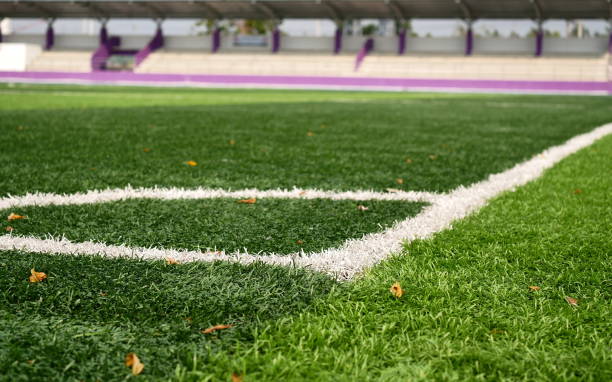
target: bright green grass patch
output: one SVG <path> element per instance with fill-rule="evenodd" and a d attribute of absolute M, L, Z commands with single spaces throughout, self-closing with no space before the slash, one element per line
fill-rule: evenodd
<path fill-rule="evenodd" d="M 187 264 L 176 267 L 150 262 L 4 252 L 0 254 L 0 367 L 5 373 L 0 380 L 81 380 L 116 380 L 130 373 L 120 362 L 127 351 L 136 351 L 146 365 L 142 380 L 228 380 L 231 372 L 245 373 L 245 381 L 278 380 L 352 381 L 357 380 L 571 380 L 600 381 L 612 379 L 609 331 L 611 310 L 609 276 L 612 221 L 611 178 L 603 176 L 612 156 L 612 136 L 563 161 L 541 179 L 498 198 L 480 212 L 430 240 L 413 242 L 403 254 L 378 266 L 354 282 L 338 286 L 326 278 L 309 272 L 256 265 L 245 267 L 234 264 Z M 198 329 L 217 323 L 233 323 L 237 325 L 216 337 L 202 337 Z M 27 284 L 30 267 L 47 272 L 51 277 L 41 284 Z M 391 297 L 387 288 L 399 280 L 407 293 L 400 301 Z M 565 295 L 579 299 L 579 307 L 573 308 L 564 301 Z M 529 285 L 541 286 L 540 292 L 529 292 Z M 190 326 L 184 318 L 193 317 Z"/>
<path fill-rule="evenodd" d="M 197 263 L 169 266 L 160 261 L 110 260 L 98 257 L 80 257 L 0 252 L 0 381 L 73 381 L 120 380 L 131 374 L 123 364 L 123 356 L 134 350 L 146 364 L 144 378 L 156 376 L 163 380 L 169 379 L 177 365 L 193 362 L 189 355 L 195 351 L 225 352 L 238 350 L 242 346 L 235 341 L 250 341 L 263 322 L 302 310 L 334 288 L 335 282 L 326 277 L 306 271 L 255 264 L 247 266 L 225 263 Z M 27 278 L 32 267 L 47 273 L 49 278 L 41 284 L 29 284 Z M 234 328 L 228 329 L 217 335 L 202 335 L 200 330 L 218 324 L 235 324 Z"/>
<path fill-rule="evenodd" d="M 425 204 L 400 201 L 340 201 L 320 199 L 258 199 L 256 204 L 240 204 L 233 199 L 176 200 L 137 199 L 117 202 L 85 205 L 32 207 L 10 210 L 29 218 L 0 224 L 0 230 L 10 224 L 14 229 L 13 234 L 44 237 L 50 234 L 56 237 L 63 235 L 73 241 L 95 241 L 110 244 L 151 247 L 176 248 L 195 250 L 225 250 L 231 252 L 247 250 L 251 253 L 261 252 L 287 254 L 302 251 L 312 252 L 341 245 L 345 240 L 388 228 L 396 221 L 416 215 Z M 361 205 L 368 207 L 366 212 L 357 208 Z M 0 211 L 1 215 L 8 215 L 9 211 Z"/>
<path fill-rule="evenodd" d="M 112 88 L 30 86 L 0 90 L 0 146 L 8 149 L 0 151 L 0 195 L 19 194 L 36 191 L 53 192 L 71 192 L 112 187 L 161 185 L 168 186 L 272 189 L 297 187 L 341 190 L 401 188 L 408 190 L 446 191 L 484 179 L 488 174 L 499 172 L 577 134 L 585 132 L 612 119 L 612 106 L 606 97 L 495 96 L 285 91 Z M 199 163 L 195 168 L 184 165 L 189 159 Z"/>
<path fill-rule="evenodd" d="M 455 224 L 453 229 L 437 234 L 433 239 L 411 243 L 402 254 L 376 267 L 354 283 L 331 294 L 308 310 L 261 328 L 253 344 L 240 353 L 214 354 L 200 352 L 198 372 L 190 372 L 190 365 L 182 366 L 183 375 L 201 378 L 213 374 L 220 378 L 237 369 L 249 376 L 246 380 L 396 381 L 401 380 L 550 380 L 603 381 L 612 379 L 610 320 L 612 313 L 610 281 L 612 238 L 611 177 L 605 176 L 612 158 L 612 140 L 611 136 L 565 160 L 538 180 L 512 193 L 505 193 L 475 215 Z M 387 289 L 398 280 L 407 292 L 402 299 L 395 300 Z M 571 307 L 564 296 L 578 298 L 579 307 Z M 531 292 L 528 286 L 540 286 L 541 291 Z"/>

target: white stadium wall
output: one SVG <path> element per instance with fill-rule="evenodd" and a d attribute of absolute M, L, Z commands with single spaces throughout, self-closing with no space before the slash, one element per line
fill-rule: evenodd
<path fill-rule="evenodd" d="M 0 71 L 25 71 L 30 62 L 41 53 L 41 49 L 40 45 L 19 43 L 0 43 Z"/>
<path fill-rule="evenodd" d="M 589 38 L 545 38 L 543 51 L 544 55 L 574 55 L 597 56 L 606 54 L 608 41 L 607 37 L 591 37 Z M 474 40 L 474 55 L 533 55 L 535 48 L 535 38 L 497 38 L 476 36 Z M 434 38 L 430 37 L 413 37 L 407 36 L 405 54 L 464 55 L 465 39 L 461 37 Z M 281 36 L 281 51 L 310 52 L 331 52 L 334 44 L 334 37 L 309 37 Z M 211 51 L 211 36 L 166 36 L 166 49 L 180 51 Z M 95 50 L 98 44 L 98 37 L 87 35 L 55 35 L 55 50 Z M 396 37 L 375 37 L 374 52 L 385 54 L 396 54 L 398 41 Z M 234 47 L 232 36 L 223 36 L 221 50 L 228 52 L 268 52 L 271 47 Z M 4 37 L 4 42 L 15 43 L 23 43 L 44 45 L 44 35 L 9 34 Z M 122 36 L 122 49 L 139 49 L 145 46 L 152 36 L 138 35 L 134 36 Z M 362 46 L 366 38 L 361 36 L 343 36 L 342 53 L 356 53 Z"/>

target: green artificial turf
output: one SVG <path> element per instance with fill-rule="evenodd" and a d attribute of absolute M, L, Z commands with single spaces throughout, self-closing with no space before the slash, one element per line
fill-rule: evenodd
<path fill-rule="evenodd" d="M 359 238 L 368 233 L 377 232 L 390 227 L 395 222 L 417 214 L 424 204 L 399 201 L 361 201 L 313 199 L 258 199 L 255 204 L 240 204 L 234 199 L 177 200 L 136 199 L 116 202 L 86 205 L 31 207 L 0 211 L 0 215 L 7 216 L 12 212 L 27 216 L 28 219 L 0 222 L 0 232 L 11 226 L 13 235 L 23 235 L 65 237 L 73 241 L 94 241 L 109 244 L 149 247 L 157 247 L 196 250 L 224 250 L 229 252 L 272 253 L 288 254 L 302 251 L 311 252 L 341 245 L 348 238 Z M 364 212 L 358 206 L 368 207 Z"/>
<path fill-rule="evenodd" d="M 2 252 L 0 264 L 0 360 L 1 380 L 117 380 L 129 377 L 129 370 L 122 365 L 123 356 L 130 351 L 136 352 L 146 366 L 140 380 L 227 381 L 232 373 L 244 375 L 244 381 L 473 380 L 603 381 L 612 379 L 611 343 L 609 334 L 611 310 L 609 280 L 612 220 L 611 178 L 605 176 L 612 156 L 612 136 L 562 161 L 540 179 L 492 201 L 479 212 L 429 240 L 412 242 L 402 254 L 382 263 L 353 282 L 340 285 L 316 273 L 260 265 L 212 264 L 189 264 L 170 266 L 154 262 Z M 199 334 L 201 328 L 220 323 L 235 323 L 234 327 L 213 336 Z M 49 274 L 49 278 L 38 285 L 26 282 L 31 267 Z M 388 288 L 398 280 L 407 293 L 399 300 L 392 297 Z M 568 295 L 579 300 L 574 308 L 563 299 Z M 540 286 L 540 291 L 530 291 L 528 286 Z"/>
<path fill-rule="evenodd" d="M 575 97 L 334 92 L 124 88 L 19 85 L 12 87 L 3 84 L 0 88 L 0 146 L 6 149 L 0 151 L 0 195 L 17 195 L 35 191 L 54 192 L 71 192 L 112 187 L 162 185 L 166 186 L 239 188 L 254 187 L 262 189 L 299 187 L 341 190 L 399 188 L 409 190 L 449 191 L 460 185 L 467 185 L 503 170 L 573 136 L 609 121 L 612 117 L 612 106 L 606 97 Z M 190 159 L 199 163 L 194 167 L 184 165 Z"/>

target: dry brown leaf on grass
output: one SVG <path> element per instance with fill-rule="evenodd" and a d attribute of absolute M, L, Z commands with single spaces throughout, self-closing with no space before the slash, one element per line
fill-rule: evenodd
<path fill-rule="evenodd" d="M 20 215 L 13 213 L 12 213 L 8 215 L 7 220 L 10 221 L 25 219 L 28 217 L 26 216 Z"/>
<path fill-rule="evenodd" d="M 404 182 L 403 178 L 397 178 L 396 181 L 397 184 L 403 184 Z"/>
<path fill-rule="evenodd" d="M 175 258 L 171 257 L 166 257 L 165 260 L 166 265 L 176 265 L 181 264 Z"/>
<path fill-rule="evenodd" d="M 405 163 L 410 164 L 414 163 L 413 162 L 413 160 L 409 158 L 406 158 L 405 161 Z"/>
<path fill-rule="evenodd" d="M 195 161 L 191 160 L 184 163 L 187 165 L 193 167 L 197 166 L 199 164 Z"/>
<path fill-rule="evenodd" d="M 148 153 L 149 151 L 150 153 L 152 149 L 150 148 L 143 148 L 143 152 Z"/>
<path fill-rule="evenodd" d="M 577 307 L 578 305 L 578 300 L 569 296 L 566 296 L 565 299 L 568 304 L 574 307 Z"/>
<path fill-rule="evenodd" d="M 229 142 L 230 145 L 235 145 L 236 141 L 234 139 L 230 139 Z"/>
<path fill-rule="evenodd" d="M 243 376 L 235 372 L 231 374 L 231 381 L 234 382 L 242 382 L 243 380 Z"/>
<path fill-rule="evenodd" d="M 224 325 L 226 324 L 220 324 L 201 330 L 202 335 L 203 334 L 209 334 L 219 330 L 222 330 L 227 329 L 232 327 L 234 326 L 230 324 Z"/>
<path fill-rule="evenodd" d="M 14 230 L 15 229 L 11 226 L 8 226 L 4 229 L 8 232 L 13 232 Z"/>
<path fill-rule="evenodd" d="M 312 131 L 308 131 L 307 134 L 307 136 L 311 137 L 315 135 Z"/>
<path fill-rule="evenodd" d="M 537 286 L 529 286 L 528 289 L 529 287 L 530 291 L 537 291 L 541 290 L 541 287 Z"/>
<path fill-rule="evenodd" d="M 296 240 L 296 244 L 301 245 L 304 243 L 303 240 Z"/>
<path fill-rule="evenodd" d="M 47 275 L 43 272 L 36 272 L 34 268 L 31 269 L 31 274 L 29 277 L 29 282 L 32 283 L 40 282 L 44 281 L 47 277 Z"/>
<path fill-rule="evenodd" d="M 396 282 L 390 287 L 390 291 L 393 296 L 399 299 L 400 298 L 404 295 L 404 291 L 401 287 L 400 283 L 399 282 Z"/>
<path fill-rule="evenodd" d="M 576 189 L 572 192 L 577 195 L 582 193 L 583 191 L 580 189 Z"/>
<path fill-rule="evenodd" d="M 250 198 L 248 199 L 244 199 L 238 200 L 235 202 L 242 204 L 255 204 L 257 200 L 255 199 L 257 198 Z"/>
<path fill-rule="evenodd" d="M 142 372 L 144 368 L 144 364 L 143 364 L 135 353 L 131 352 L 126 355 L 125 358 L 124 362 L 126 367 L 131 367 L 133 376 L 134 375 L 138 375 Z"/>
<path fill-rule="evenodd" d="M 358 205 L 357 208 L 358 210 L 363 211 L 367 211 L 369 208 L 363 205 Z"/>

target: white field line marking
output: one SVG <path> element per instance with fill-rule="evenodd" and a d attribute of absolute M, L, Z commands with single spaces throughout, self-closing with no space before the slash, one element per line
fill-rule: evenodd
<path fill-rule="evenodd" d="M 70 194 L 36 193 L 31 193 L 21 196 L 11 196 L 0 199 L 0 210 L 17 207 L 57 205 L 78 205 L 110 202 L 131 199 L 153 199 L 174 200 L 178 199 L 247 198 L 315 199 L 346 200 L 364 201 L 368 200 L 397 201 L 434 202 L 442 195 L 428 192 L 402 191 L 388 193 L 369 191 L 357 191 L 337 192 L 295 188 L 291 190 L 267 190 L 247 189 L 232 191 L 217 189 L 198 188 L 194 189 L 172 188 L 133 188 L 129 186 L 121 189 L 94 190 L 81 193 Z"/>
<path fill-rule="evenodd" d="M 223 253 L 188 251 L 169 249 L 143 248 L 109 245 L 91 242 L 74 243 L 64 239 L 40 239 L 32 237 L 19 237 L 9 234 L 0 236 L 0 250 L 20 250 L 29 252 L 70 254 L 77 255 L 102 255 L 108 257 L 128 257 L 146 259 L 162 259 L 169 256 L 183 262 L 190 261 L 230 261 L 246 264 L 258 261 L 269 264 L 289 266 L 294 265 L 328 273 L 342 279 L 350 279 L 363 270 L 402 250 L 402 243 L 430 237 L 435 233 L 450 227 L 452 222 L 465 217 L 485 205 L 487 201 L 505 191 L 512 190 L 537 178 L 546 170 L 564 158 L 589 145 L 606 135 L 612 133 L 612 123 L 600 127 L 588 133 L 577 136 L 561 145 L 550 148 L 529 160 L 501 173 L 491 175 L 486 180 L 476 183 L 469 187 L 460 187 L 448 194 L 436 196 L 433 203 L 416 216 L 400 222 L 384 232 L 365 235 L 362 239 L 348 239 L 341 247 L 328 249 L 318 253 L 296 253 L 289 255 L 262 255 L 243 253 L 227 254 Z"/>

